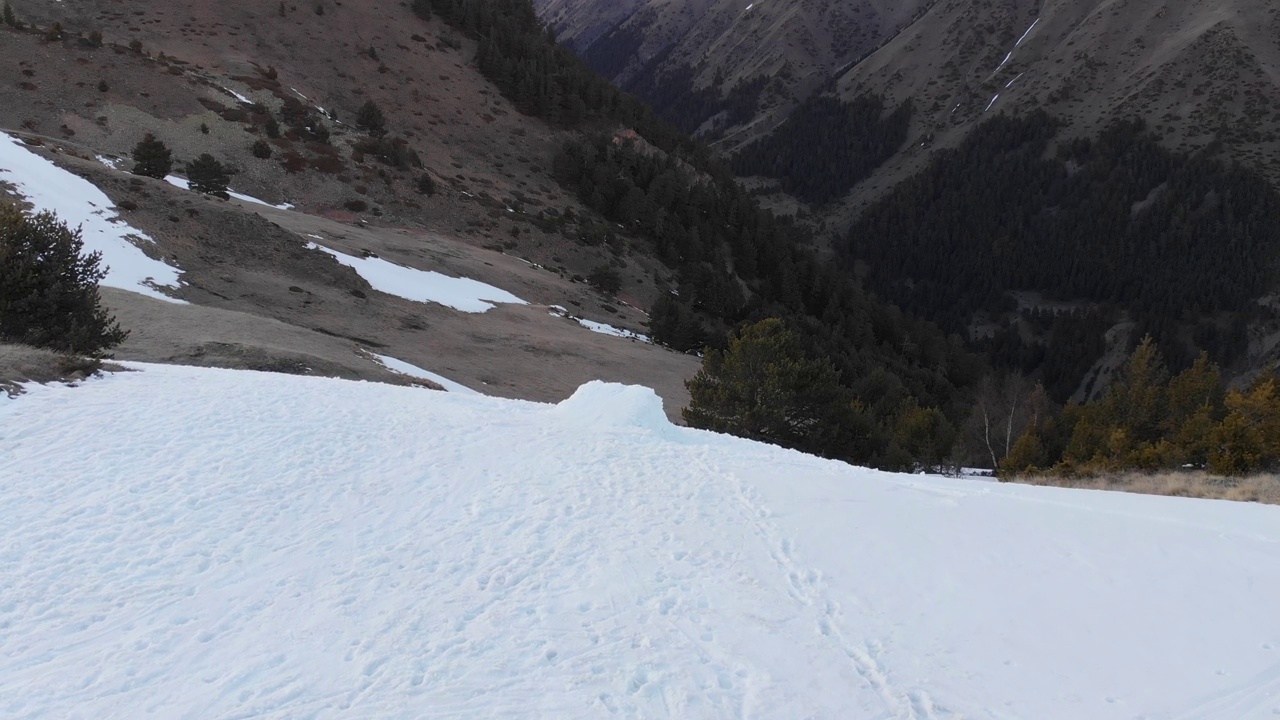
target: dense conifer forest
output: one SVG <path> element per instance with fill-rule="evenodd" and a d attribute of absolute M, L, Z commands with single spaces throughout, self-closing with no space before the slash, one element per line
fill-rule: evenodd
<path fill-rule="evenodd" d="M 776 130 L 745 147 L 733 158 L 732 167 L 740 175 L 760 175 L 781 179 L 784 190 L 809 203 L 822 204 L 842 197 L 858 182 L 871 174 L 900 148 L 905 141 L 912 113 L 911 103 L 907 102 L 886 114 L 883 100 L 875 95 L 862 95 L 852 102 L 844 102 L 830 95 L 822 94 L 808 98 Z"/>
<path fill-rule="evenodd" d="M 1241 350 L 1243 335 L 1239 322 L 1225 326 L 1203 320 L 1224 312 L 1241 319 L 1274 282 L 1280 242 L 1280 196 L 1257 173 L 1213 159 L 1210 151 L 1188 156 L 1163 149 L 1139 121 L 1115 122 L 1096 138 L 1055 142 L 1056 124 L 1046 113 L 1038 112 L 1022 118 L 999 116 L 981 126 L 958 149 L 942 151 L 927 170 L 901 184 L 860 218 L 848 235 L 847 253 L 873 267 L 872 287 L 885 298 L 952 331 L 963 331 L 977 312 L 995 315 L 1013 309 L 1009 291 L 1032 290 L 1060 300 L 1083 301 L 1091 308 L 1105 304 L 1127 311 L 1155 340 L 1176 367 L 1185 367 L 1199 350 L 1209 350 L 1217 361 L 1230 362 Z M 1084 357 L 1080 342 L 1095 343 L 1105 323 L 1094 323 L 1086 334 L 1070 332 L 1045 346 L 1043 363 L 1064 354 Z M 1038 359 L 1012 337 L 996 337 L 991 350 L 1015 367 L 1032 368 Z M 1061 396 L 1072 380 L 1068 375 L 1054 394 Z M 1189 339 L 1181 326 L 1200 322 Z"/>

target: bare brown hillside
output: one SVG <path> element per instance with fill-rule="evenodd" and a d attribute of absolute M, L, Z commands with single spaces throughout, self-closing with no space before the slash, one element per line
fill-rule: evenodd
<path fill-rule="evenodd" d="M 182 296 L 194 305 L 172 306 L 122 291 L 103 292 L 106 302 L 133 333 L 116 357 L 387 379 L 365 350 L 396 357 L 494 395 L 559 400 L 589 378 L 644 383 L 659 389 L 674 416 L 687 398 L 682 383 L 697 368 L 697 359 L 638 342 L 595 333 L 548 311 L 553 303 L 592 320 L 644 332 L 645 309 L 659 291 L 668 271 L 623 245 L 589 247 L 577 241 L 574 226 L 556 220 L 567 210 L 589 215 L 549 177 L 548 168 L 565 135 L 515 111 L 470 63 L 476 46 L 439 23 L 423 22 L 398 2 L 287 4 L 185 0 L 142 8 L 101 0 L 71 4 L 13 2 L 26 30 L 0 29 L 0 130 L 21 136 L 43 155 L 101 187 L 125 211 L 127 221 L 157 239 L 157 251 L 184 271 Z M 473 314 L 385 295 L 322 252 L 306 249 L 311 235 L 323 236 L 330 247 L 350 253 L 370 252 L 406 266 L 469 277 L 501 287 L 532 303 Z M 126 169 L 131 148 L 148 131 L 168 143 L 180 163 L 207 151 L 237 169 L 231 188 L 273 203 L 292 203 L 295 211 L 207 198 L 105 166 L 96 157 L 114 158 Z M 385 112 L 389 134 L 405 153 L 398 164 L 378 160 L 353 125 L 358 108 L 371 99 Z M 603 296 L 580 280 L 594 267 L 612 264 L 624 277 L 619 299 Z M 289 112 L 306 116 L 298 125 L 327 127 L 329 138 L 311 137 L 289 125 Z M 256 158 L 249 148 L 260 139 L 272 146 L 271 158 Z M 422 193 L 423 175 L 433 180 L 434 194 Z M 282 126 L 278 138 L 268 131 L 269 118 Z M 48 31 L 56 21 L 65 31 L 59 39 Z M 103 36 L 101 48 L 87 40 L 95 31 Z"/>

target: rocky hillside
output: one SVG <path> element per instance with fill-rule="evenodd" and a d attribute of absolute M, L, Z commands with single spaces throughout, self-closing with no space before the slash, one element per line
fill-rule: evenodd
<path fill-rule="evenodd" d="M 1226 156 L 1264 173 L 1280 188 L 1280 6 L 1265 0 L 1224 0 L 1220 2 L 1101 2 L 1097 0 L 1011 0 L 1003 3 L 940 2 L 882 49 L 843 74 L 838 81 L 838 95 L 847 101 L 869 92 L 886 97 L 890 106 L 910 99 L 916 111 L 906 145 L 880 177 L 853 194 L 855 201 L 874 197 L 896 177 L 919 167 L 932 150 L 955 144 L 995 112 L 1022 114 L 1041 107 L 1065 124 L 1064 136 L 1092 136 L 1114 119 L 1140 117 L 1159 135 L 1165 148 L 1194 151 L 1220 141 Z"/>
<path fill-rule="evenodd" d="M 884 43 L 922 11 L 928 1 L 889 2 L 882 0 L 836 3 L 825 0 L 766 0 L 754 3 L 737 0 L 646 0 L 642 2 L 604 2 L 600 0 L 539 0 L 542 17 L 599 72 L 635 92 L 682 129 L 717 135 L 738 128 L 749 133 L 767 129 L 813 90 Z"/>
<path fill-rule="evenodd" d="M 185 0 L 137 8 L 103 0 L 65 3 L 10 1 L 18 27 L 0 25 L 0 131 L 22 138 L 28 148 L 99 186 L 121 211 L 121 219 L 155 239 L 143 249 L 181 269 L 180 306 L 105 287 L 104 299 L 132 334 L 116 357 L 395 380 L 366 350 L 431 369 L 490 394 L 545 400 L 561 399 L 585 380 L 606 377 L 660 387 L 674 417 L 687 398 L 681 381 L 696 371 L 698 359 L 645 343 L 597 333 L 550 311 L 644 334 L 647 310 L 671 271 L 623 244 L 587 246 L 577 240 L 580 226 L 562 217 L 595 217 L 551 177 L 551 163 L 568 134 L 518 110 L 473 64 L 478 42 L 437 19 L 426 21 L 398 3 L 274 3 Z M 353 256 L 372 256 L 417 269 L 479 280 L 510 291 L 531 305 L 503 305 L 479 315 L 381 293 L 356 271 L 307 246 L 319 242 Z M 127 173 L 130 151 L 146 132 L 172 147 L 178 175 L 184 163 L 207 151 L 233 168 L 231 190 L 290 210 L 237 200 L 221 201 Z M 356 126 L 359 110 L 372 101 L 385 116 L 385 134 L 378 138 Z M 601 266 L 617 272 L 616 295 L 597 292 L 583 279 Z"/>

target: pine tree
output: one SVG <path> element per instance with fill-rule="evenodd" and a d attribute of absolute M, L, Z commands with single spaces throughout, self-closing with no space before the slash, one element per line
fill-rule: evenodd
<path fill-rule="evenodd" d="M 622 280 L 621 276 L 616 269 L 606 264 L 598 266 L 592 270 L 587 279 L 592 286 L 601 292 L 609 295 L 613 295 L 620 291 L 622 286 Z"/>
<path fill-rule="evenodd" d="M 172 154 L 170 150 L 164 143 L 149 133 L 134 147 L 132 157 L 135 163 L 132 170 L 133 174 L 162 179 L 169 174 L 173 166 Z"/>
<path fill-rule="evenodd" d="M 3 8 L 0 12 L 0 19 L 2 19 L 4 24 L 15 29 L 21 29 L 22 26 L 17 19 L 15 13 L 7 0 L 3 4 Z"/>
<path fill-rule="evenodd" d="M 838 373 L 829 361 L 809 358 L 780 319 L 772 318 L 747 326 L 731 339 L 727 351 L 709 350 L 698 374 L 686 383 L 691 395 L 690 405 L 682 413 L 689 426 L 719 431 L 829 456 L 843 456 L 860 440 L 861 429 L 856 405 L 849 391 L 840 385 Z"/>
<path fill-rule="evenodd" d="M 359 110 L 356 117 L 356 127 L 373 137 L 380 138 L 386 135 L 386 119 L 382 111 L 373 101 L 369 100 L 365 102 Z"/>
<path fill-rule="evenodd" d="M 102 357 L 105 351 L 123 342 L 128 335 L 101 305 L 97 283 L 105 276 L 98 253 L 82 254 L 83 245 L 79 229 L 72 230 L 50 212 L 29 216 L 12 206 L 0 206 L 0 338 L 63 352 Z"/>
<path fill-rule="evenodd" d="M 211 155 L 207 153 L 203 153 L 195 160 L 187 164 L 185 168 L 191 190 L 223 198 L 229 198 L 228 189 L 230 174 L 223 164 Z"/>

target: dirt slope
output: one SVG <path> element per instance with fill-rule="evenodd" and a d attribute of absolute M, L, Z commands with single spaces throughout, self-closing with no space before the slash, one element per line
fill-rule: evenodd
<path fill-rule="evenodd" d="M 126 221 L 157 239 L 156 251 L 184 270 L 182 296 L 194 305 L 176 306 L 109 289 L 103 298 L 133 334 L 116 354 L 123 359 L 186 362 L 385 380 L 393 377 L 366 356 L 363 349 L 405 360 L 491 394 L 559 401 L 589 378 L 643 383 L 659 389 L 674 417 L 687 400 L 682 381 L 696 371 L 699 360 L 646 344 L 592 332 L 547 310 L 554 303 L 590 319 L 644 332 L 645 313 L 667 272 L 625 246 L 586 247 L 550 220 L 567 208 L 585 212 L 550 179 L 547 169 L 566 136 L 516 112 L 471 64 L 475 46 L 439 23 L 424 23 L 397 2 L 276 6 L 271 2 L 184 0 L 143 8 L 93 0 L 74 4 L 14 3 L 20 19 L 42 31 L 0 29 L 0 129 L 41 145 L 36 151 L 95 183 L 126 211 Z M 322 252 L 307 249 L 308 235 L 322 235 L 330 247 L 357 254 L 364 250 L 414 268 L 470 277 L 501 287 L 532 303 L 477 315 L 385 295 Z M 236 168 L 231 188 L 273 202 L 293 202 L 295 211 L 207 198 L 109 168 L 94 156 L 125 157 L 145 131 L 164 139 L 181 162 L 208 151 Z M 366 99 L 378 103 L 390 129 L 421 161 L 398 167 L 381 163 L 358 148 L 364 136 L 349 124 Z M 332 132 L 327 142 L 308 140 L 285 128 L 281 137 L 269 138 L 263 120 L 269 114 L 283 119 L 287 102 L 303 109 Z M 611 264 L 623 274 L 622 303 L 592 290 L 579 279 L 600 264 Z M 255 158 L 249 148 L 259 138 L 270 142 L 272 158 Z M 436 194 L 419 194 L 423 173 L 435 179 Z M 60 21 L 65 37 L 52 41 L 43 30 Z M 78 40 L 95 31 L 103 33 L 104 47 Z"/>

